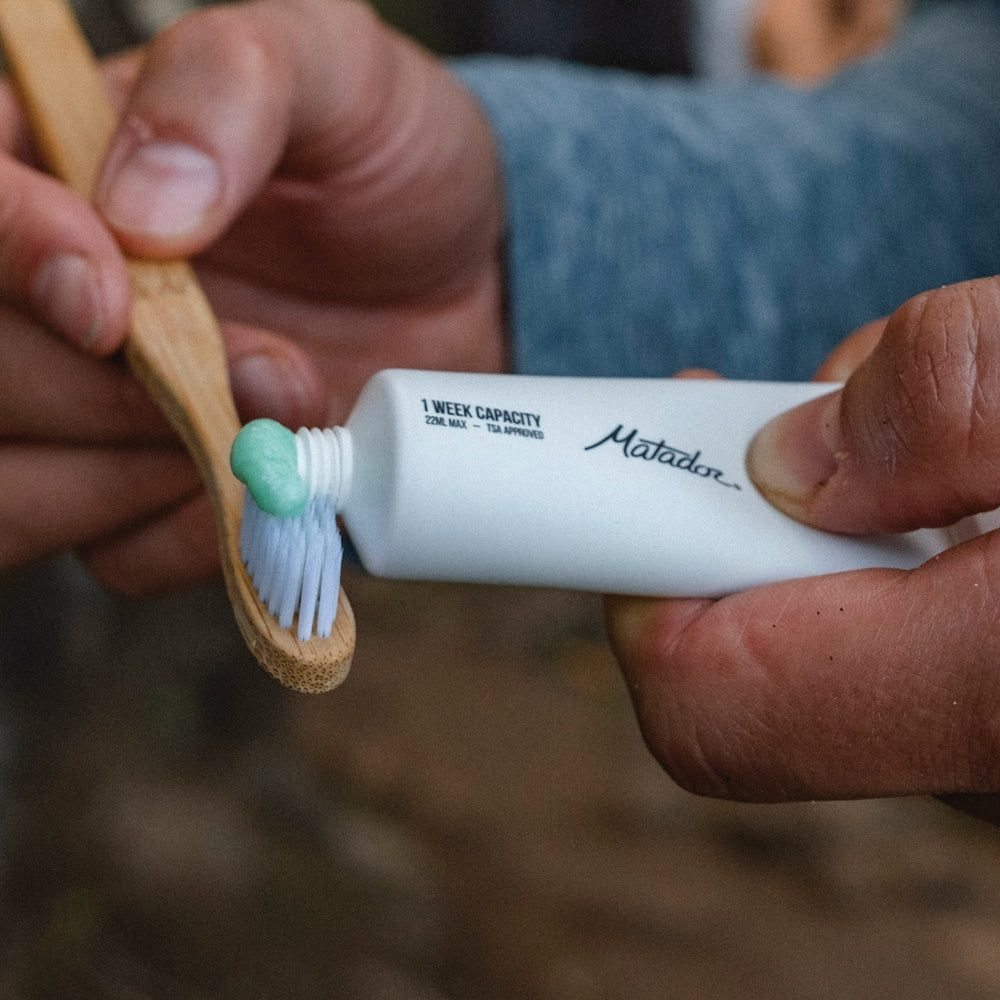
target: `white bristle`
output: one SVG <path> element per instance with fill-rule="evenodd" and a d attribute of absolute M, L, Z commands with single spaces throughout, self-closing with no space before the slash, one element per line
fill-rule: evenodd
<path fill-rule="evenodd" d="M 242 557 L 261 601 L 283 628 L 290 628 L 298 614 L 297 637 L 304 642 L 314 635 L 325 638 L 331 634 L 337 611 L 343 548 L 333 505 L 328 499 L 318 497 L 311 500 L 303 514 L 294 518 L 276 517 L 263 511 L 246 491 L 240 542 Z"/>
<path fill-rule="evenodd" d="M 324 638 L 330 635 L 336 615 L 339 599 L 340 582 L 343 554 L 343 546 L 336 520 L 333 504 L 328 501 L 315 502 L 314 511 L 315 522 L 312 534 L 321 536 L 325 541 L 322 556 L 317 612 L 316 633 Z"/>

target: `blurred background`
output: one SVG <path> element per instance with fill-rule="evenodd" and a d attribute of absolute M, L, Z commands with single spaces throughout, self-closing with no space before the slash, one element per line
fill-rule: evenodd
<path fill-rule="evenodd" d="M 986 1000 L 1000 995 L 1000 840 L 995 831 L 922 799 L 758 807 L 703 801 L 678 790 L 644 751 L 619 674 L 604 643 L 597 598 L 553 592 L 384 582 L 350 571 L 344 580 L 358 619 L 358 652 L 346 685 L 326 696 L 295 695 L 267 678 L 245 651 L 220 588 L 162 601 L 126 601 L 103 593 L 67 558 L 3 581 L 0 600 L 0 1000 L 103 998 L 119 1000 L 441 1000 L 447 998 L 754 1000 Z M 385 0 L 383 13 L 440 51 L 539 52 L 646 71 L 734 77 L 758 66 L 808 82 L 882 41 L 895 20 L 849 24 L 831 44 L 817 44 L 817 5 L 722 3 L 593 2 Z M 80 18 L 101 52 L 136 42 L 183 12 L 180 0 L 79 0 Z M 774 5 L 781 17 L 751 27 L 751 17 Z"/>

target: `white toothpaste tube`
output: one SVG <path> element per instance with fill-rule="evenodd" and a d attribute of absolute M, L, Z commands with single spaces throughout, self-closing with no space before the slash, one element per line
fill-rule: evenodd
<path fill-rule="evenodd" d="M 369 380 L 344 428 L 298 432 L 299 470 L 316 491 L 331 498 L 365 567 L 373 574 L 397 578 L 530 585 L 649 596 L 717 596 L 773 581 L 868 567 L 912 568 L 948 546 L 957 536 L 938 529 L 863 538 L 835 535 L 806 527 L 773 508 L 748 480 L 744 464 L 747 447 L 757 430 L 780 412 L 838 387 L 830 384 L 697 380 L 570 378 L 386 370 Z"/>

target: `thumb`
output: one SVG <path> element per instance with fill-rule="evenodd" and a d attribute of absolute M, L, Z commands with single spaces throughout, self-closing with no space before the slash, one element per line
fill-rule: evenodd
<path fill-rule="evenodd" d="M 142 255 L 188 255 L 200 250 L 226 227 L 249 191 L 257 188 L 280 155 L 289 99 L 289 82 L 273 49 L 279 45 L 259 24 L 248 25 L 227 8 L 188 16 L 156 38 L 143 57 L 142 66 L 123 108 L 120 125 L 113 139 L 95 191 L 95 204 L 127 250 Z"/>
<path fill-rule="evenodd" d="M 186 16 L 156 37 L 144 54 L 140 70 L 129 93 L 95 191 L 95 204 L 125 247 L 136 254 L 156 256 L 198 253 L 231 225 L 279 165 L 288 177 L 302 178 L 308 155 L 330 140 L 325 130 L 333 131 L 344 159 L 361 156 L 357 148 L 370 138 L 363 130 L 395 94 L 391 68 L 394 52 L 381 22 L 367 5 L 359 3 L 328 4 L 319 0 L 285 0 L 209 7 Z"/>
<path fill-rule="evenodd" d="M 988 278 L 928 291 L 908 301 L 891 317 L 876 348 L 839 391 L 782 414 L 759 432 L 747 452 L 748 474 L 767 500 L 796 519 L 826 530 L 856 534 L 942 526 L 1000 505 L 1000 278 Z"/>

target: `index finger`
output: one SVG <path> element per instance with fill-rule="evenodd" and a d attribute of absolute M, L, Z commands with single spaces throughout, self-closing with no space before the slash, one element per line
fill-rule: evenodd
<path fill-rule="evenodd" d="M 785 582 L 752 590 L 717 601 L 647 601 L 613 598 L 607 604 L 609 632 L 623 668 L 646 741 L 654 755 L 682 786 L 702 794 L 759 802 L 896 795 L 996 792 L 1000 787 L 996 755 L 1000 683 L 995 670 L 1000 644 L 995 602 L 1000 536 L 993 532 L 958 546 L 913 571 L 869 570 Z"/>
<path fill-rule="evenodd" d="M 114 239 L 91 206 L 64 185 L 40 172 L 28 127 L 11 86 L 0 83 L 0 188 L 4 196 L 0 205 L 0 297 L 43 321 L 52 330 L 91 353 L 109 354 L 118 348 L 124 335 L 129 303 L 128 282 L 123 259 Z M 119 94 L 133 68 L 134 59 L 116 62 L 106 70 L 110 90 Z"/>

